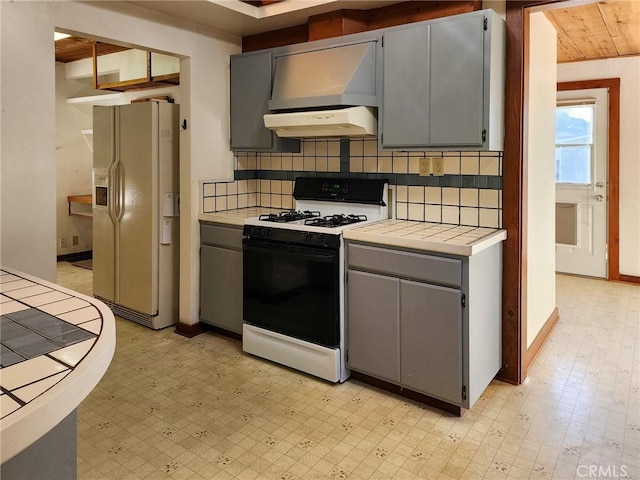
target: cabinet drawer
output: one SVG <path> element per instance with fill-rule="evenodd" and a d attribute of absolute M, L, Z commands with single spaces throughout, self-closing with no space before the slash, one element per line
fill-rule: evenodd
<path fill-rule="evenodd" d="M 348 244 L 348 261 L 349 267 L 389 274 L 394 276 L 458 287 L 462 284 L 462 260 L 410 252 L 406 252 L 355 244 Z"/>
<path fill-rule="evenodd" d="M 201 244 L 213 245 L 238 250 L 242 250 L 242 229 L 209 224 L 205 223 L 201 223 Z"/>

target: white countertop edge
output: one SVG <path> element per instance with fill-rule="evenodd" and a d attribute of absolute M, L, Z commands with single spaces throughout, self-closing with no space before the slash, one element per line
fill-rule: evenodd
<path fill-rule="evenodd" d="M 228 224 L 232 225 L 243 226 L 245 221 L 245 218 L 238 216 L 228 215 L 224 215 L 222 211 L 217 213 L 203 213 L 199 214 L 198 219 L 202 221 L 217 223 Z"/>
<path fill-rule="evenodd" d="M 262 214 L 275 213 L 281 212 L 289 209 L 283 208 L 261 207 L 245 207 L 241 208 L 223 211 L 207 213 L 199 213 L 198 218 L 199 220 L 209 222 L 226 224 L 239 226 L 243 226 L 246 219 L 249 218 L 256 217 Z M 244 211 L 247 215 L 239 215 Z"/>
<path fill-rule="evenodd" d="M 41 395 L 1 420 L 0 431 L 1 448 L 0 463 L 4 463 L 28 447 L 56 426 L 66 417 L 73 412 L 95 387 L 106 372 L 114 354 L 116 342 L 115 321 L 112 311 L 104 304 L 96 299 L 60 286 L 6 267 L 1 267 L 4 271 L 18 275 L 37 283 L 87 301 L 98 308 L 102 316 L 102 330 L 92 348 L 74 369 L 60 381 Z"/>
<path fill-rule="evenodd" d="M 408 238 L 369 232 L 356 229 L 345 229 L 342 236 L 347 240 L 352 240 L 366 242 L 386 246 L 390 246 L 428 251 L 432 252 L 463 256 L 470 256 L 506 239 L 506 230 L 499 230 L 494 233 L 482 238 L 470 245 L 463 245 L 447 243 L 442 241 L 431 241 L 423 239 Z"/>

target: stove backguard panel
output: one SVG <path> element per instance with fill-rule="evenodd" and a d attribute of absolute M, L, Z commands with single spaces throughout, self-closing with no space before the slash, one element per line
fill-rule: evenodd
<path fill-rule="evenodd" d="M 395 190 L 394 198 L 396 217 L 401 219 L 498 228 L 502 227 L 502 152 L 396 152 L 378 151 L 376 139 L 349 139 L 349 157 L 347 163 L 344 153 L 341 158 L 341 140 L 312 139 L 303 141 L 301 153 L 272 153 L 236 152 L 234 180 L 227 182 L 204 181 L 202 187 L 202 212 L 209 213 L 247 207 L 269 207 L 281 209 L 294 209 L 293 189 L 295 177 L 317 174 L 339 178 L 386 178 Z M 444 161 L 444 176 L 419 176 L 419 160 L 424 157 L 442 157 Z"/>

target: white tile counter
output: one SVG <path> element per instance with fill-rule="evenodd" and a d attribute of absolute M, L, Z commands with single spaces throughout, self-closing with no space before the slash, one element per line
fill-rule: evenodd
<path fill-rule="evenodd" d="M 27 448 L 57 426 L 64 419 L 72 413 L 97 384 L 107 370 L 115 351 L 115 321 L 111 310 L 98 300 L 28 275 L 3 267 L 0 271 L 0 338 L 2 342 L 0 380 L 0 415 L 1 463 L 4 463 Z"/>
<path fill-rule="evenodd" d="M 267 214 L 281 212 L 288 209 L 282 208 L 254 207 L 248 207 L 246 208 L 242 208 L 222 211 L 211 213 L 203 213 L 199 214 L 199 220 L 203 221 L 226 224 L 239 226 L 243 226 L 245 219 Z"/>
<path fill-rule="evenodd" d="M 462 256 L 470 256 L 506 239 L 506 231 L 499 229 L 413 221 L 392 219 L 357 227 L 345 229 L 343 235 L 346 240 L 355 240 L 388 246 L 401 247 Z"/>

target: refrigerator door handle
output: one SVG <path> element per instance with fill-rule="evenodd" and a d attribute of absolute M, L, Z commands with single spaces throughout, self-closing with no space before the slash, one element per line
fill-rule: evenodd
<path fill-rule="evenodd" d="M 116 218 L 119 223 L 124 215 L 124 207 L 125 203 L 124 192 L 124 188 L 123 169 L 118 160 L 115 170 L 115 176 L 117 183 L 117 190 L 116 194 L 118 198 L 117 199 L 117 205 Z"/>
<path fill-rule="evenodd" d="M 117 222 L 117 213 L 118 183 L 116 177 L 117 162 L 114 160 L 112 160 L 109 165 L 107 169 L 107 177 L 109 186 L 108 195 L 108 210 L 109 216 L 114 226 Z"/>

